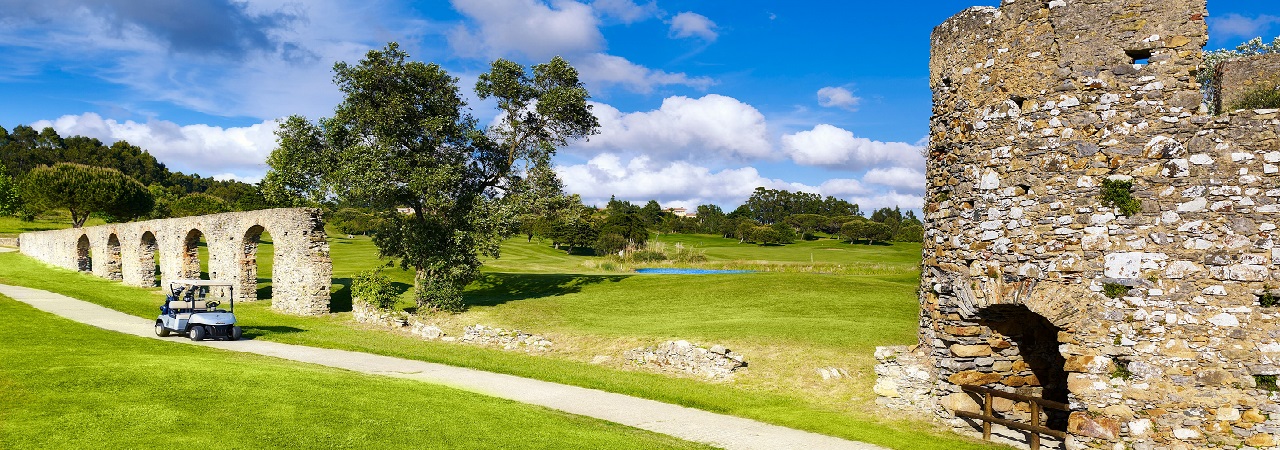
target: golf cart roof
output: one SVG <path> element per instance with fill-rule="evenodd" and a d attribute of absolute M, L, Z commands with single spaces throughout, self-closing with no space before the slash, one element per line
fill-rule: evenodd
<path fill-rule="evenodd" d="M 195 286 L 234 286 L 231 282 L 215 280 L 195 279 L 176 279 L 174 280 L 170 280 L 170 285 L 181 284 Z"/>

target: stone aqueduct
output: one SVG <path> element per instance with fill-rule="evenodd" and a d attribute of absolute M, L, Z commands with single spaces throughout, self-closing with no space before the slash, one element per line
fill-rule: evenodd
<path fill-rule="evenodd" d="M 19 248 L 22 253 L 49 264 L 143 287 L 162 285 L 169 279 L 201 278 L 201 263 L 198 252 L 198 242 L 203 236 L 208 250 L 208 278 L 233 282 L 238 301 L 257 300 L 257 248 L 264 232 L 271 236 L 274 249 L 272 279 L 272 307 L 291 314 L 311 315 L 329 312 L 332 266 L 320 211 L 316 209 L 296 208 L 227 213 L 193 217 L 113 224 L 83 228 L 24 233 L 19 236 Z"/>

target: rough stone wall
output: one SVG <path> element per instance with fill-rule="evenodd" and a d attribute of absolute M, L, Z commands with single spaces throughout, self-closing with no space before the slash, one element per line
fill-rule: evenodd
<path fill-rule="evenodd" d="M 935 101 L 927 166 L 926 233 L 921 291 L 920 347 L 937 378 L 931 404 L 918 405 L 961 427 L 974 425 L 950 414 L 975 404 L 957 385 L 971 383 L 1070 403 L 1069 417 L 1046 415 L 1049 426 L 1069 431 L 1068 448 L 1191 448 L 1219 445 L 1271 446 L 1280 427 L 1280 407 L 1273 392 L 1255 384 L 1255 375 L 1280 374 L 1280 310 L 1259 305 L 1263 291 L 1280 285 L 1277 225 L 1280 221 L 1280 120 L 1275 110 L 1241 111 L 1211 118 L 1195 80 L 1206 38 L 1205 0 L 1049 1 L 1006 0 L 1000 8 L 972 7 L 934 29 L 930 79 Z M 1129 181 L 1142 210 L 1129 216 L 1102 201 L 1103 180 Z M 1029 420 L 1026 404 L 1007 404 L 1001 416 Z M 1113 300 L 1102 293 L 1107 285 L 1120 292 Z"/>
<path fill-rule="evenodd" d="M 196 246 L 201 235 L 206 239 L 209 279 L 229 281 L 236 285 L 237 301 L 257 300 L 256 250 L 261 233 L 265 230 L 274 239 L 272 307 L 284 312 L 306 315 L 328 313 L 332 268 L 320 210 L 299 208 L 294 209 L 276 209 L 104 225 L 84 228 L 25 233 L 19 236 L 19 248 L 22 253 L 44 262 L 72 270 L 90 271 L 97 276 L 143 287 L 164 286 L 170 279 L 199 278 L 201 271 Z M 160 280 L 156 280 L 155 260 L 158 254 Z"/>
<path fill-rule="evenodd" d="M 1216 76 L 1218 109 L 1230 108 L 1234 105 L 1248 92 L 1254 89 L 1261 88 L 1280 89 L 1280 54 L 1266 54 L 1226 61 L 1218 65 Z"/>

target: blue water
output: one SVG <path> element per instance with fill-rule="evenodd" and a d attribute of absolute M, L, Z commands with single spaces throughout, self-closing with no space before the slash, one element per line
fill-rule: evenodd
<path fill-rule="evenodd" d="M 736 274 L 751 273 L 754 271 L 742 270 L 717 270 L 703 269 L 681 268 L 643 268 L 634 270 L 638 273 L 649 274 L 672 274 L 695 275 L 720 274 Z"/>

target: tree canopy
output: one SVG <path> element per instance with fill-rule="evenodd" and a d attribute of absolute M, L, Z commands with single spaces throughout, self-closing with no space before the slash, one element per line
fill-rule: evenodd
<path fill-rule="evenodd" d="M 66 208 L 71 212 L 73 228 L 80 228 L 92 213 L 103 213 L 112 221 L 127 221 L 148 214 L 154 205 L 154 200 L 150 191 L 139 182 L 115 169 L 68 163 L 59 163 L 52 166 L 41 166 L 30 171 L 22 182 L 21 195 L 27 206 L 38 209 L 55 208 Z"/>
<path fill-rule="evenodd" d="M 378 211 L 393 211 L 398 207 L 409 207 L 410 214 L 388 214 L 373 239 L 384 257 L 399 258 L 402 266 L 416 269 L 415 295 L 422 310 L 460 310 L 462 288 L 477 277 L 482 256 L 498 257 L 500 239 L 513 232 L 522 206 L 521 175 L 550 160 L 557 147 L 594 133 L 598 126 L 576 71 L 560 57 L 528 69 L 510 61 L 496 60 L 475 85 L 479 99 L 494 99 L 502 113 L 494 125 L 482 128 L 467 112 L 455 79 L 439 66 L 411 60 L 394 42 L 379 50 L 370 50 L 356 66 L 341 62 L 334 65 L 334 82 L 345 96 L 331 117 L 312 122 L 300 116 L 289 117 L 277 132 L 278 147 L 267 161 L 272 168 L 263 182 L 265 194 L 272 201 L 291 203 L 318 201 L 330 196 L 343 200 L 358 201 Z"/>

